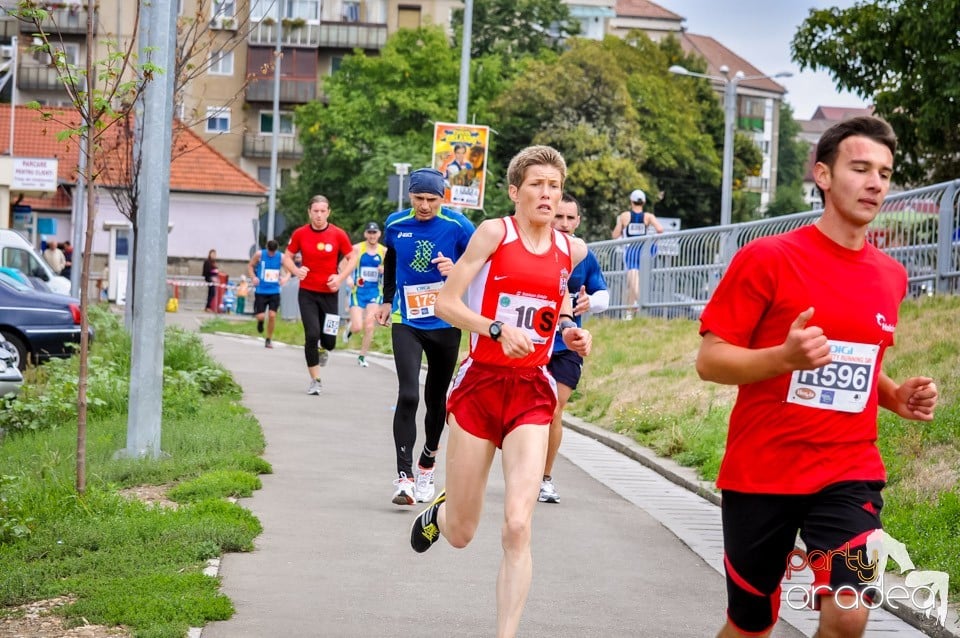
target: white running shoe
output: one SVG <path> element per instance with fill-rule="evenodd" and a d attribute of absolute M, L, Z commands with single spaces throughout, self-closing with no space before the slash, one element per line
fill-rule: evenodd
<path fill-rule="evenodd" d="M 319 396 L 321 393 L 322 387 L 320 379 L 315 379 L 310 382 L 307 392 L 308 395 L 315 395 Z"/>
<path fill-rule="evenodd" d="M 414 505 L 416 501 L 414 494 L 415 486 L 413 480 L 407 477 L 405 473 L 401 472 L 399 477 L 392 482 L 396 489 L 392 499 L 393 503 L 399 505 Z"/>
<path fill-rule="evenodd" d="M 551 480 L 542 480 L 541 483 L 538 501 L 540 502 L 549 503 L 559 503 L 560 497 Z"/>
<path fill-rule="evenodd" d="M 319 351 L 319 355 L 318 366 L 323 367 L 327 365 L 329 358 L 329 354 L 327 350 L 321 349 Z"/>
<path fill-rule="evenodd" d="M 358 358 L 358 365 L 361 367 L 366 368 L 370 366 L 366 360 L 364 355 L 359 355 Z"/>
<path fill-rule="evenodd" d="M 348 343 L 350 339 L 351 335 L 351 333 L 349 329 L 343 331 L 342 338 L 344 344 Z"/>
<path fill-rule="evenodd" d="M 425 468 L 419 466 L 414 488 L 414 495 L 417 502 L 429 502 L 433 500 L 435 494 L 434 475 L 435 468 Z"/>

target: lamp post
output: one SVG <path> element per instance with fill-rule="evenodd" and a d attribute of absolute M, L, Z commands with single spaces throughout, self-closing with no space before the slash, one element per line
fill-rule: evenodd
<path fill-rule="evenodd" d="M 411 164 L 407 163 L 393 163 L 396 173 L 399 177 L 398 194 L 398 211 L 403 209 L 403 188 L 404 176 L 407 175 Z"/>
<path fill-rule="evenodd" d="M 669 68 L 670 72 L 680 75 L 704 78 L 716 82 L 722 83 L 724 87 L 724 133 L 722 167 L 721 211 L 720 223 L 721 227 L 732 224 L 733 157 L 735 132 L 737 87 L 742 81 L 771 78 L 792 77 L 792 72 L 782 72 L 771 75 L 761 75 L 745 76 L 742 71 L 738 71 L 730 78 L 728 66 L 724 65 L 719 68 L 721 76 L 717 76 L 693 72 L 679 65 L 674 65 Z"/>

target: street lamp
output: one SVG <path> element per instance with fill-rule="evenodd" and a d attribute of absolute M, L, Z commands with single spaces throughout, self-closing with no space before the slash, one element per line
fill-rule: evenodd
<path fill-rule="evenodd" d="M 773 78 L 792 77 L 792 72 L 780 72 L 773 75 L 757 75 L 747 76 L 741 71 L 736 72 L 733 77 L 729 77 L 729 67 L 723 65 L 718 69 L 723 76 L 717 76 L 693 72 L 679 65 L 674 65 L 668 68 L 670 72 L 680 75 L 704 78 L 716 82 L 721 82 L 724 86 L 724 113 L 725 117 L 722 170 L 721 213 L 720 226 L 731 225 L 732 217 L 733 157 L 736 115 L 736 101 L 737 87 L 741 82 L 751 80 Z"/>
<path fill-rule="evenodd" d="M 398 211 L 403 209 L 403 188 L 404 176 L 407 174 L 411 164 L 407 163 L 393 163 L 396 173 L 399 177 L 398 192 Z"/>

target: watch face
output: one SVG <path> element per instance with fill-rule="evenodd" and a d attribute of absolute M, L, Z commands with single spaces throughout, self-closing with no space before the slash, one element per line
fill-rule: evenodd
<path fill-rule="evenodd" d="M 489 332 L 490 336 L 495 340 L 500 337 L 501 333 L 501 325 L 499 322 L 495 322 L 490 325 Z"/>

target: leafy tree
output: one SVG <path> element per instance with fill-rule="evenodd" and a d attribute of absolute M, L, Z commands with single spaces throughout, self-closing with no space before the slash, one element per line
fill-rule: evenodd
<path fill-rule="evenodd" d="M 897 160 L 898 180 L 907 184 L 951 179 L 960 174 L 960 67 L 960 48 L 957 44 L 957 18 L 960 14 L 960 0 L 939 0 L 935 2 L 905 2 L 898 0 L 876 0 L 871 2 L 861 2 L 847 9 L 831 8 L 811 11 L 792 40 L 793 59 L 803 68 L 828 69 L 837 86 L 874 101 L 876 113 L 890 122 L 899 137 Z"/>
<path fill-rule="evenodd" d="M 472 57 L 495 55 L 508 59 L 515 59 L 527 55 L 536 55 L 544 49 L 561 50 L 563 40 L 580 32 L 579 23 L 571 17 L 568 6 L 560 0 L 473 0 L 471 51 Z M 454 10 L 451 21 L 458 44 L 462 42 L 463 8 Z"/>
<path fill-rule="evenodd" d="M 769 217 L 789 214 L 809 209 L 803 198 L 803 180 L 806 170 L 810 145 L 799 138 L 800 126 L 794 118 L 793 108 L 787 103 L 781 102 L 779 114 L 779 134 L 777 187 L 775 197 L 764 213 Z"/>
<path fill-rule="evenodd" d="M 427 27 L 416 30 L 401 30 L 391 36 L 379 56 L 369 57 L 359 52 L 345 57 L 337 73 L 325 79 L 324 90 L 328 98 L 328 106 L 315 101 L 298 109 L 295 118 L 304 148 L 304 158 L 298 168 L 299 178 L 281 193 L 281 203 L 293 225 L 306 221 L 307 201 L 318 192 L 330 198 L 335 222 L 349 232 L 358 233 L 369 220 L 382 220 L 395 209 L 396 203 L 387 198 L 387 178 L 395 173 L 393 162 L 410 163 L 413 169 L 430 165 L 434 122 L 455 121 L 459 80 L 459 52 L 453 48 L 440 27 Z M 502 65 L 498 59 L 489 57 L 473 60 L 473 85 L 481 87 L 480 95 L 472 101 L 476 120 L 481 123 L 490 122 L 490 116 L 484 106 L 490 94 L 496 94 L 503 80 Z M 496 204 L 496 189 L 487 187 L 487 205 Z"/>

